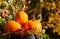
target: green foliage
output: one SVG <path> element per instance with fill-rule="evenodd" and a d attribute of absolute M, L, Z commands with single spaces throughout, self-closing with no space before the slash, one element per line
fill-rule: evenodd
<path fill-rule="evenodd" d="M 5 19 L 0 19 L 0 25 L 4 25 L 5 21 Z"/>

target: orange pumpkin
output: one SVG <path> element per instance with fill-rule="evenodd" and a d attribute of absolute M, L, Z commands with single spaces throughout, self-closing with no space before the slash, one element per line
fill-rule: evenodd
<path fill-rule="evenodd" d="M 18 22 L 14 21 L 7 21 L 5 24 L 5 29 L 9 32 L 14 32 L 19 29 L 21 29 L 21 26 Z"/>
<path fill-rule="evenodd" d="M 28 30 L 34 30 L 34 29 L 38 31 L 42 31 L 42 27 L 41 23 L 37 20 L 31 20 L 26 23 L 25 24 L 25 29 Z"/>
<path fill-rule="evenodd" d="M 25 12 L 21 11 L 20 11 L 16 13 L 15 20 L 21 24 L 23 27 L 24 25 L 28 20 L 28 16 Z"/>

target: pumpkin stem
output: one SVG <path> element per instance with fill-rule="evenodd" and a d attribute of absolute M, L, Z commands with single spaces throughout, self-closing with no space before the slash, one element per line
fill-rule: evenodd
<path fill-rule="evenodd" d="M 26 4 L 26 0 L 22 0 L 23 4 L 22 12 L 23 11 L 25 11 Z"/>
<path fill-rule="evenodd" d="M 35 20 L 35 16 L 36 12 L 34 10 L 33 18 L 33 22 Z"/>
<path fill-rule="evenodd" d="M 22 12 L 23 10 L 24 12 L 25 6 L 25 4 L 23 4 Z"/>
<path fill-rule="evenodd" d="M 33 17 L 32 19 L 34 22 L 35 18 L 35 14 L 33 14 Z"/>

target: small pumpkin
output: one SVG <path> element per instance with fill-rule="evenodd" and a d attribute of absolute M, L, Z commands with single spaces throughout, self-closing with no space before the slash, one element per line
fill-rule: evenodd
<path fill-rule="evenodd" d="M 9 32 L 14 32 L 18 30 L 19 29 L 21 29 L 21 26 L 18 22 L 14 21 L 7 21 L 5 24 L 5 29 Z"/>
<path fill-rule="evenodd" d="M 37 32 L 41 32 L 42 31 L 42 27 L 41 22 L 40 22 L 37 20 L 29 20 L 25 25 L 25 29 L 28 30 L 34 30 L 37 34 Z"/>
<path fill-rule="evenodd" d="M 28 20 L 28 16 L 24 11 L 20 11 L 18 12 L 17 12 L 15 17 L 15 21 L 19 22 L 23 27 L 24 25 Z"/>

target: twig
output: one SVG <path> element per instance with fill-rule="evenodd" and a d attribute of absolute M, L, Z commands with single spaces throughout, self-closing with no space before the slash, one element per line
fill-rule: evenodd
<path fill-rule="evenodd" d="M 11 33 L 9 32 L 5 32 L 7 33 L 0 34 L 1 38 L 3 36 L 5 36 Z"/>

